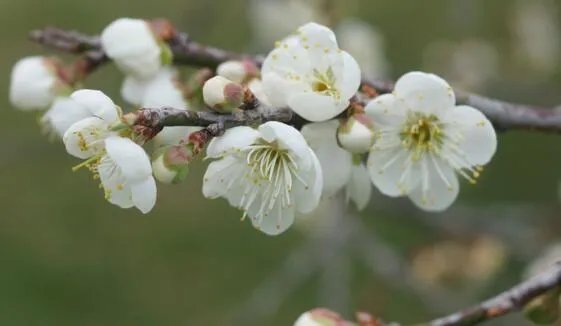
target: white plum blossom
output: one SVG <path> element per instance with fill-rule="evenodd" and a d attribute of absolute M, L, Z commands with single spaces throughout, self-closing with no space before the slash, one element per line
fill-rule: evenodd
<path fill-rule="evenodd" d="M 316 122 L 328 120 L 336 116 L 348 107 L 350 98 L 355 95 L 359 87 L 361 79 L 361 74 L 359 66 L 353 57 L 339 48 L 334 33 L 327 27 L 314 23 L 309 23 L 299 28 L 297 34 L 277 44 L 276 48 L 267 55 L 261 71 L 264 90 L 271 104 L 275 107 L 289 107 L 299 115 L 308 120 Z"/>
<path fill-rule="evenodd" d="M 162 57 L 163 45 L 161 41 L 152 30 L 148 22 L 140 19 L 121 18 L 114 21 L 103 30 L 100 37 L 102 46 L 108 57 L 112 59 L 121 70 L 127 75 L 131 75 L 139 79 L 143 79 L 150 78 L 156 75 L 163 63 Z"/>
<path fill-rule="evenodd" d="M 33 56 L 20 59 L 14 66 L 11 72 L 9 96 L 10 102 L 17 108 L 24 110 L 45 110 L 50 106 L 61 91 L 69 87 L 63 83 L 57 75 L 57 69 L 56 62 L 52 59 L 40 56 Z"/>
<path fill-rule="evenodd" d="M 322 167 L 323 183 L 323 197 L 332 197 L 339 191 L 344 190 L 347 202 L 352 200 L 360 211 L 364 209 L 370 200 L 372 185 L 366 168 L 359 157 L 341 148 L 338 144 L 336 136 L 339 122 L 335 120 L 306 124 L 301 131 L 304 137 L 316 155 Z"/>
<path fill-rule="evenodd" d="M 368 167 L 373 183 L 383 194 L 394 197 L 407 195 L 419 207 L 428 211 L 443 211 L 451 205 L 459 193 L 458 173 L 470 182 L 475 184 L 484 164 L 490 161 L 497 149 L 497 140 L 495 131 L 490 121 L 479 111 L 469 106 L 462 105 L 456 106 L 455 95 L 451 87 L 438 76 L 421 72 L 410 72 L 401 77 L 396 83 L 393 94 L 381 95 L 368 103 L 365 109 L 367 115 L 373 120 L 377 133 L 377 140 L 368 157 Z"/>
<path fill-rule="evenodd" d="M 293 223 L 295 212 L 307 213 L 315 209 L 319 203 L 323 182 L 320 163 L 297 129 L 282 123 L 273 121 L 262 124 L 257 130 L 246 126 L 235 127 L 227 130 L 224 135 L 213 139 L 207 147 L 207 157 L 219 159 L 210 164 L 204 176 L 203 193 L 207 198 L 224 197 L 233 206 L 243 210 L 243 217 L 249 217 L 254 227 L 269 235 L 277 235 L 283 232 Z"/>
<path fill-rule="evenodd" d="M 112 100 L 100 91 L 94 90 L 80 90 L 73 93 L 70 98 L 77 104 L 73 109 L 78 109 L 83 111 L 84 117 L 70 125 L 63 135 L 63 139 L 67 152 L 75 157 L 85 159 L 96 155 L 103 150 L 104 144 L 104 139 L 115 133 L 110 131 L 110 126 L 120 120 L 120 109 L 114 104 Z"/>

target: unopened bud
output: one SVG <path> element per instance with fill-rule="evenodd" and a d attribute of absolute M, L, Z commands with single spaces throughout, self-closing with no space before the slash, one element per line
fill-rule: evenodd
<path fill-rule="evenodd" d="M 346 325 L 345 321 L 343 320 L 341 316 L 327 309 L 323 308 L 317 308 L 310 311 L 306 312 L 299 317 L 294 324 L 294 326 L 333 326 Z"/>
<path fill-rule="evenodd" d="M 203 97 L 205 102 L 208 106 L 216 111 L 224 113 L 231 112 L 242 104 L 244 99 L 244 88 L 239 84 L 235 83 L 228 79 L 221 76 L 215 76 L 206 82 L 203 87 Z"/>
<path fill-rule="evenodd" d="M 259 70 L 257 66 L 254 62 L 249 60 L 237 61 L 232 60 L 224 62 L 217 67 L 217 74 L 230 80 L 237 83 L 245 83 L 254 78 L 259 76 Z"/>
<path fill-rule="evenodd" d="M 373 146 L 375 139 L 374 129 L 372 123 L 366 115 L 358 113 L 341 122 L 341 123 L 337 131 L 337 140 L 340 146 L 346 150 L 352 153 L 358 154 L 367 152 Z"/>
<path fill-rule="evenodd" d="M 189 169 L 189 163 L 193 160 L 194 155 L 191 144 L 181 145 L 167 146 L 162 148 L 157 152 L 156 157 L 152 162 L 152 166 L 154 177 L 159 181 L 167 184 L 178 183 L 184 180 L 188 173 Z"/>

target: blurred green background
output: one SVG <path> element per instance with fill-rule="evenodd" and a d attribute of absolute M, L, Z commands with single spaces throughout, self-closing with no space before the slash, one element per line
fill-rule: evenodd
<path fill-rule="evenodd" d="M 341 273 L 341 289 L 326 290 L 324 278 L 337 279 L 336 269 L 331 276 L 320 268 L 292 291 L 270 292 L 266 297 L 279 296 L 281 304 L 270 313 L 253 318 L 263 308 L 250 299 L 271 274 L 281 272 L 285 259 L 309 241 L 309 233 L 323 222 L 321 215 L 303 227 L 296 226 L 279 237 L 266 237 L 239 220 L 240 214 L 221 200 L 205 200 L 200 192 L 204 164 L 196 164 L 188 180 L 180 186 L 160 186 L 156 208 L 146 216 L 133 209 L 124 211 L 107 203 L 86 171 L 72 172 L 70 168 L 77 162 L 63 151 L 62 144 L 42 138 L 34 115 L 14 110 L 6 99 L 11 66 L 22 56 L 53 53 L 27 40 L 27 31 L 49 25 L 95 34 L 117 17 L 166 18 L 198 41 L 232 50 L 249 51 L 264 47 L 255 45 L 248 1 L 172 0 L 149 1 L 71 0 L 0 0 L 1 41 L 0 72 L 4 77 L 0 90 L 4 108 L 0 122 L 2 183 L 7 186 L 0 194 L 0 325 L 280 325 L 289 325 L 304 311 L 329 302 L 347 316 L 354 310 L 367 310 L 390 321 L 417 322 L 450 311 L 448 307 L 433 307 L 399 276 L 392 279 L 371 270 L 360 256 L 350 252 L 350 246 L 342 246 L 350 261 L 334 262 L 325 266 L 346 266 Z M 500 135 L 499 150 L 476 187 L 464 186 L 457 204 L 447 213 L 421 216 L 407 201 L 376 198 L 360 216 L 362 227 L 393 250 L 406 264 L 396 269 L 413 276 L 423 289 L 438 296 L 437 287 L 468 303 L 490 295 L 517 282 L 526 263 L 559 237 L 561 224 L 557 190 L 561 174 L 561 137 L 534 133 L 514 132 Z M 347 17 L 359 18 L 375 26 L 385 39 L 385 57 L 391 64 L 387 77 L 395 78 L 409 70 L 431 70 L 481 93 L 510 101 L 552 106 L 561 103 L 560 30 L 561 1 L 525 0 L 425 0 L 421 1 L 371 0 L 335 1 L 333 24 Z M 111 64 L 92 75 L 85 86 L 103 90 L 119 103 L 120 74 Z M 489 266 L 478 278 L 463 276 L 461 265 L 471 261 L 465 252 L 482 238 L 493 240 L 479 252 Z M 466 64 L 450 65 L 452 47 L 473 39 L 487 44 L 483 50 L 468 52 Z M 530 30 L 524 44 L 513 27 L 517 11 L 534 13 L 524 20 L 522 31 Z M 442 258 L 438 266 L 431 250 L 452 245 L 455 259 Z M 374 254 L 378 248 L 372 248 L 372 264 L 391 269 L 394 257 Z M 464 81 L 463 76 L 483 67 L 484 82 Z M 539 53 L 528 54 L 520 49 L 525 44 Z M 545 19 L 548 23 L 535 33 L 534 26 Z M 494 60 L 477 56 L 486 50 Z M 454 271 L 438 272 L 441 264 Z M 523 7 L 531 3 L 546 10 Z M 332 301 L 324 295 L 341 296 Z"/>

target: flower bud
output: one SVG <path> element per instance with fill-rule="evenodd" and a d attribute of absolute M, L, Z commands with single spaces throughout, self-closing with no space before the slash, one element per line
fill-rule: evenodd
<path fill-rule="evenodd" d="M 224 62 L 217 67 L 217 75 L 224 77 L 233 81 L 237 83 L 245 83 L 251 79 L 259 76 L 259 70 L 255 63 L 249 60 L 237 61 L 232 60 Z"/>
<path fill-rule="evenodd" d="M 299 317 L 294 324 L 294 326 L 333 326 L 346 325 L 345 321 L 337 314 L 327 309 L 323 308 L 317 308 L 310 311 L 306 312 Z"/>
<path fill-rule="evenodd" d="M 239 84 L 235 83 L 228 79 L 221 76 L 215 76 L 206 82 L 203 87 L 203 97 L 206 104 L 216 111 L 225 113 L 227 112 L 231 112 L 243 103 L 244 95 L 244 88 Z"/>
<path fill-rule="evenodd" d="M 100 38 L 102 46 L 108 57 L 112 59 L 122 71 L 128 75 L 132 75 L 138 78 L 150 78 L 155 75 L 163 64 L 167 64 L 171 62 L 169 47 L 153 32 L 149 23 L 140 19 L 121 18 L 114 21 L 105 28 L 102 32 Z"/>
<path fill-rule="evenodd" d="M 375 136 L 374 129 L 370 120 L 363 114 L 358 113 L 341 122 L 341 123 L 337 131 L 337 141 L 342 148 L 352 153 L 358 154 L 368 152 L 373 145 L 375 140 Z"/>
<path fill-rule="evenodd" d="M 194 156 L 191 144 L 186 145 L 181 145 L 167 146 L 160 149 L 157 153 L 155 158 L 152 163 L 152 168 L 154 176 L 160 182 L 168 184 L 173 184 L 181 182 L 187 176 L 189 169 L 189 164 Z"/>
<path fill-rule="evenodd" d="M 58 63 L 55 59 L 38 56 L 24 58 L 18 61 L 13 68 L 11 74 L 9 101 L 16 107 L 23 110 L 43 110 L 48 108 L 53 102 L 56 96 L 64 94 L 58 94 L 71 89 L 57 76 L 58 68 Z"/>

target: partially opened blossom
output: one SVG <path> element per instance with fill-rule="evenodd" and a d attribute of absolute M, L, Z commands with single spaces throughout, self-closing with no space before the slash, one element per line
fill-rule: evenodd
<path fill-rule="evenodd" d="M 150 78 L 156 75 L 162 65 L 170 62 L 164 62 L 162 52 L 166 50 L 165 46 L 152 30 L 148 22 L 140 19 L 121 18 L 114 21 L 105 28 L 101 34 L 101 43 L 103 48 L 107 54 L 126 75 L 131 75 L 140 79 Z"/>
<path fill-rule="evenodd" d="M 496 133 L 491 123 L 480 111 L 465 105 L 456 106 L 454 92 L 446 82 L 436 75 L 419 72 L 411 72 L 401 77 L 396 83 L 394 93 L 380 96 L 368 103 L 365 109 L 367 115 L 371 117 L 379 134 L 376 143 L 368 157 L 368 167 L 373 184 L 383 193 L 389 196 L 407 196 L 420 208 L 430 211 L 442 211 L 449 207 L 457 197 L 459 190 L 458 174 L 474 184 L 482 170 L 482 166 L 490 161 L 496 151 L 497 143 Z"/>
<path fill-rule="evenodd" d="M 50 107 L 57 96 L 71 88 L 57 76 L 57 62 L 53 59 L 40 56 L 33 56 L 21 59 L 16 63 L 11 71 L 9 97 L 11 103 L 17 108 L 23 110 L 44 110 Z"/>
<path fill-rule="evenodd" d="M 353 57 L 339 48 L 334 34 L 329 28 L 315 23 L 309 23 L 299 28 L 297 34 L 279 43 L 277 47 L 266 57 L 261 70 L 264 90 L 274 108 L 287 106 L 304 118 L 311 121 L 323 121 L 328 120 L 336 116 L 348 107 L 350 98 L 354 96 L 360 84 L 361 78 L 360 68 Z"/>
<path fill-rule="evenodd" d="M 203 193 L 207 198 L 223 197 L 229 201 L 230 205 L 237 207 L 243 211 L 243 217 L 248 216 L 255 227 L 268 235 L 277 235 L 286 230 L 293 223 L 295 211 L 304 213 L 312 211 L 318 206 L 323 184 L 321 167 L 317 158 L 300 133 L 292 127 L 279 122 L 268 122 L 255 129 L 245 126 L 235 127 L 227 130 L 224 135 L 213 139 L 207 148 L 207 157 L 219 159 L 210 164 L 204 176 Z"/>
<path fill-rule="evenodd" d="M 367 171 L 361 159 L 349 152 L 341 148 L 338 144 L 336 134 L 340 123 L 336 120 L 306 124 L 302 129 L 302 133 L 305 138 L 317 157 L 322 167 L 323 183 L 323 196 L 330 197 L 343 190 L 345 194 L 347 201 L 352 200 L 360 211 L 364 209 L 370 200 L 372 185 Z"/>

